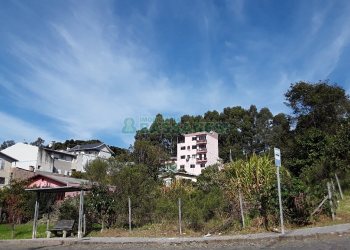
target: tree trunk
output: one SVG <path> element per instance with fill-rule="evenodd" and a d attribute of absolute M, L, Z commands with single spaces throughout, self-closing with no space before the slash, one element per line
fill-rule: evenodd
<path fill-rule="evenodd" d="M 15 219 L 13 216 L 12 221 L 12 239 L 14 239 L 15 235 Z"/>

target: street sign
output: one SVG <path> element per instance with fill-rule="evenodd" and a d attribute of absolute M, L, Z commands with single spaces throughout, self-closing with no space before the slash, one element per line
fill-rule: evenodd
<path fill-rule="evenodd" d="M 281 154 L 280 149 L 276 148 L 274 148 L 274 153 L 275 163 L 276 167 L 281 167 Z"/>
<path fill-rule="evenodd" d="M 283 212 L 281 196 L 281 190 L 280 179 L 280 175 L 279 171 L 281 166 L 281 154 L 280 149 L 276 148 L 274 148 L 275 165 L 276 165 L 277 182 L 278 194 L 279 201 L 280 217 L 281 233 L 284 234 L 284 227 L 283 216 Z"/>

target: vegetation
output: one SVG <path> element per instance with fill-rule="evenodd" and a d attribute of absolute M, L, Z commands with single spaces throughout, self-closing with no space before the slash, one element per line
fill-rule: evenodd
<path fill-rule="evenodd" d="M 15 230 L 16 231 L 12 232 L 12 225 L 10 224 L 0 224 L 0 240 L 9 239 L 31 239 L 32 237 L 32 230 L 33 226 L 32 223 L 26 223 L 24 224 L 16 225 Z M 46 224 L 39 224 L 38 226 L 37 237 L 41 238 L 46 237 L 46 232 L 45 234 L 46 228 Z"/>
<path fill-rule="evenodd" d="M 86 173 L 76 176 L 89 179 L 93 185 L 91 192 L 87 193 L 84 205 L 89 229 L 98 223 L 103 231 L 107 229 L 128 230 L 128 198 L 131 202 L 133 228 L 143 229 L 157 225 L 161 228 L 176 224 L 178 217 L 178 198 L 182 203 L 182 215 L 184 228 L 196 232 L 225 232 L 242 229 L 239 201 L 239 193 L 243 198 L 244 214 L 247 228 L 258 228 L 270 230 L 278 225 L 278 203 L 276 187 L 276 170 L 274 165 L 272 152 L 274 147 L 280 148 L 282 153 L 282 198 L 286 224 L 292 226 L 307 225 L 330 213 L 330 207 L 326 205 L 312 217 L 311 214 L 327 193 L 326 183 L 338 174 L 344 187 L 349 187 L 350 145 L 350 103 L 349 98 L 341 87 L 325 82 L 312 83 L 300 82 L 291 85 L 286 94 L 286 105 L 292 109 L 292 115 L 282 114 L 272 115 L 268 108 L 258 109 L 253 105 L 247 109 L 240 107 L 227 107 L 222 112 L 208 111 L 202 116 L 194 116 L 184 115 L 178 122 L 173 119 L 164 119 L 160 113 L 150 127 L 137 131 L 134 145 L 127 150 L 119 150 L 116 155 L 108 160 L 95 160 L 85 167 Z M 176 143 L 181 134 L 203 130 L 219 132 L 219 148 L 220 156 L 225 163 L 221 172 L 216 165 L 205 169 L 196 183 L 188 181 L 175 181 L 169 186 L 164 186 L 159 176 L 164 161 L 176 154 Z M 26 209 L 31 199 L 24 196 L 12 204 L 11 193 L 22 193 L 14 185 L 0 193 L 3 208 L 12 215 L 7 217 L 7 222 L 11 222 L 11 216 L 25 221 Z M 60 218 L 77 218 L 77 198 L 64 200 L 60 210 Z M 67 141 L 62 144 L 55 143 L 56 147 L 70 147 L 80 141 Z M 234 158 L 231 162 L 229 155 L 231 150 Z M 346 205 L 341 205 L 339 212 L 344 214 L 341 209 Z"/>

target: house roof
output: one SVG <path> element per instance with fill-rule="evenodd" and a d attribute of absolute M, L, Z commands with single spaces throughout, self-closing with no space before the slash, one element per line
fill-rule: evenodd
<path fill-rule="evenodd" d="M 180 176 L 187 177 L 196 178 L 199 176 L 195 175 L 185 172 L 177 172 L 179 171 L 176 172 L 168 173 L 161 175 L 158 176 L 163 179 L 168 178 L 172 176 Z"/>
<path fill-rule="evenodd" d="M 4 153 L 0 152 L 0 158 L 6 158 L 4 159 L 10 162 L 14 162 L 18 161 L 18 160 Z"/>
<path fill-rule="evenodd" d="M 37 172 L 35 173 L 37 174 L 29 179 L 34 179 L 41 176 L 48 178 L 63 184 L 67 186 L 76 185 L 80 185 L 89 183 L 89 181 L 84 179 L 80 179 L 71 177 L 54 174 L 46 172 Z"/>
<path fill-rule="evenodd" d="M 69 151 L 77 151 L 94 150 L 99 151 L 101 148 L 105 146 L 112 155 L 113 153 L 113 151 L 104 143 L 95 143 L 91 144 L 77 145 L 76 146 L 68 150 Z"/>
<path fill-rule="evenodd" d="M 89 188 L 83 187 L 77 187 L 67 186 L 69 187 L 63 186 L 65 187 L 49 187 L 33 188 L 29 188 L 25 189 L 25 191 L 29 191 L 41 193 L 52 193 L 69 192 L 80 191 L 84 190 L 89 190 Z"/>
<path fill-rule="evenodd" d="M 72 153 L 65 151 L 55 150 L 48 148 L 42 148 L 47 151 L 56 153 L 61 154 L 68 155 L 74 157 L 76 157 L 76 155 Z"/>

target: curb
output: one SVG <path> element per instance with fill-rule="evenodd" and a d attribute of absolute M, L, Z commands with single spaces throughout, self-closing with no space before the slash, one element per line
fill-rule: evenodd
<path fill-rule="evenodd" d="M 168 238 L 124 237 L 95 237 L 79 239 L 75 238 L 68 238 L 64 239 L 60 238 L 53 238 L 49 239 L 45 238 L 33 239 L 9 240 L 0 240 L 0 246 L 4 244 L 35 244 L 48 246 L 53 244 L 58 245 L 74 245 L 78 244 L 95 245 L 107 245 L 111 244 L 120 245 L 128 245 L 132 244 L 139 245 L 172 245 L 191 244 L 196 243 L 200 244 L 202 243 L 206 244 L 213 243 L 257 243 L 263 241 L 275 241 L 294 240 L 317 239 L 324 237 L 333 237 L 350 236 L 350 224 L 339 224 L 339 225 L 320 227 L 299 229 L 287 232 L 283 235 L 276 233 L 265 233 L 241 235 L 212 236 L 210 237 L 178 237 Z"/>

